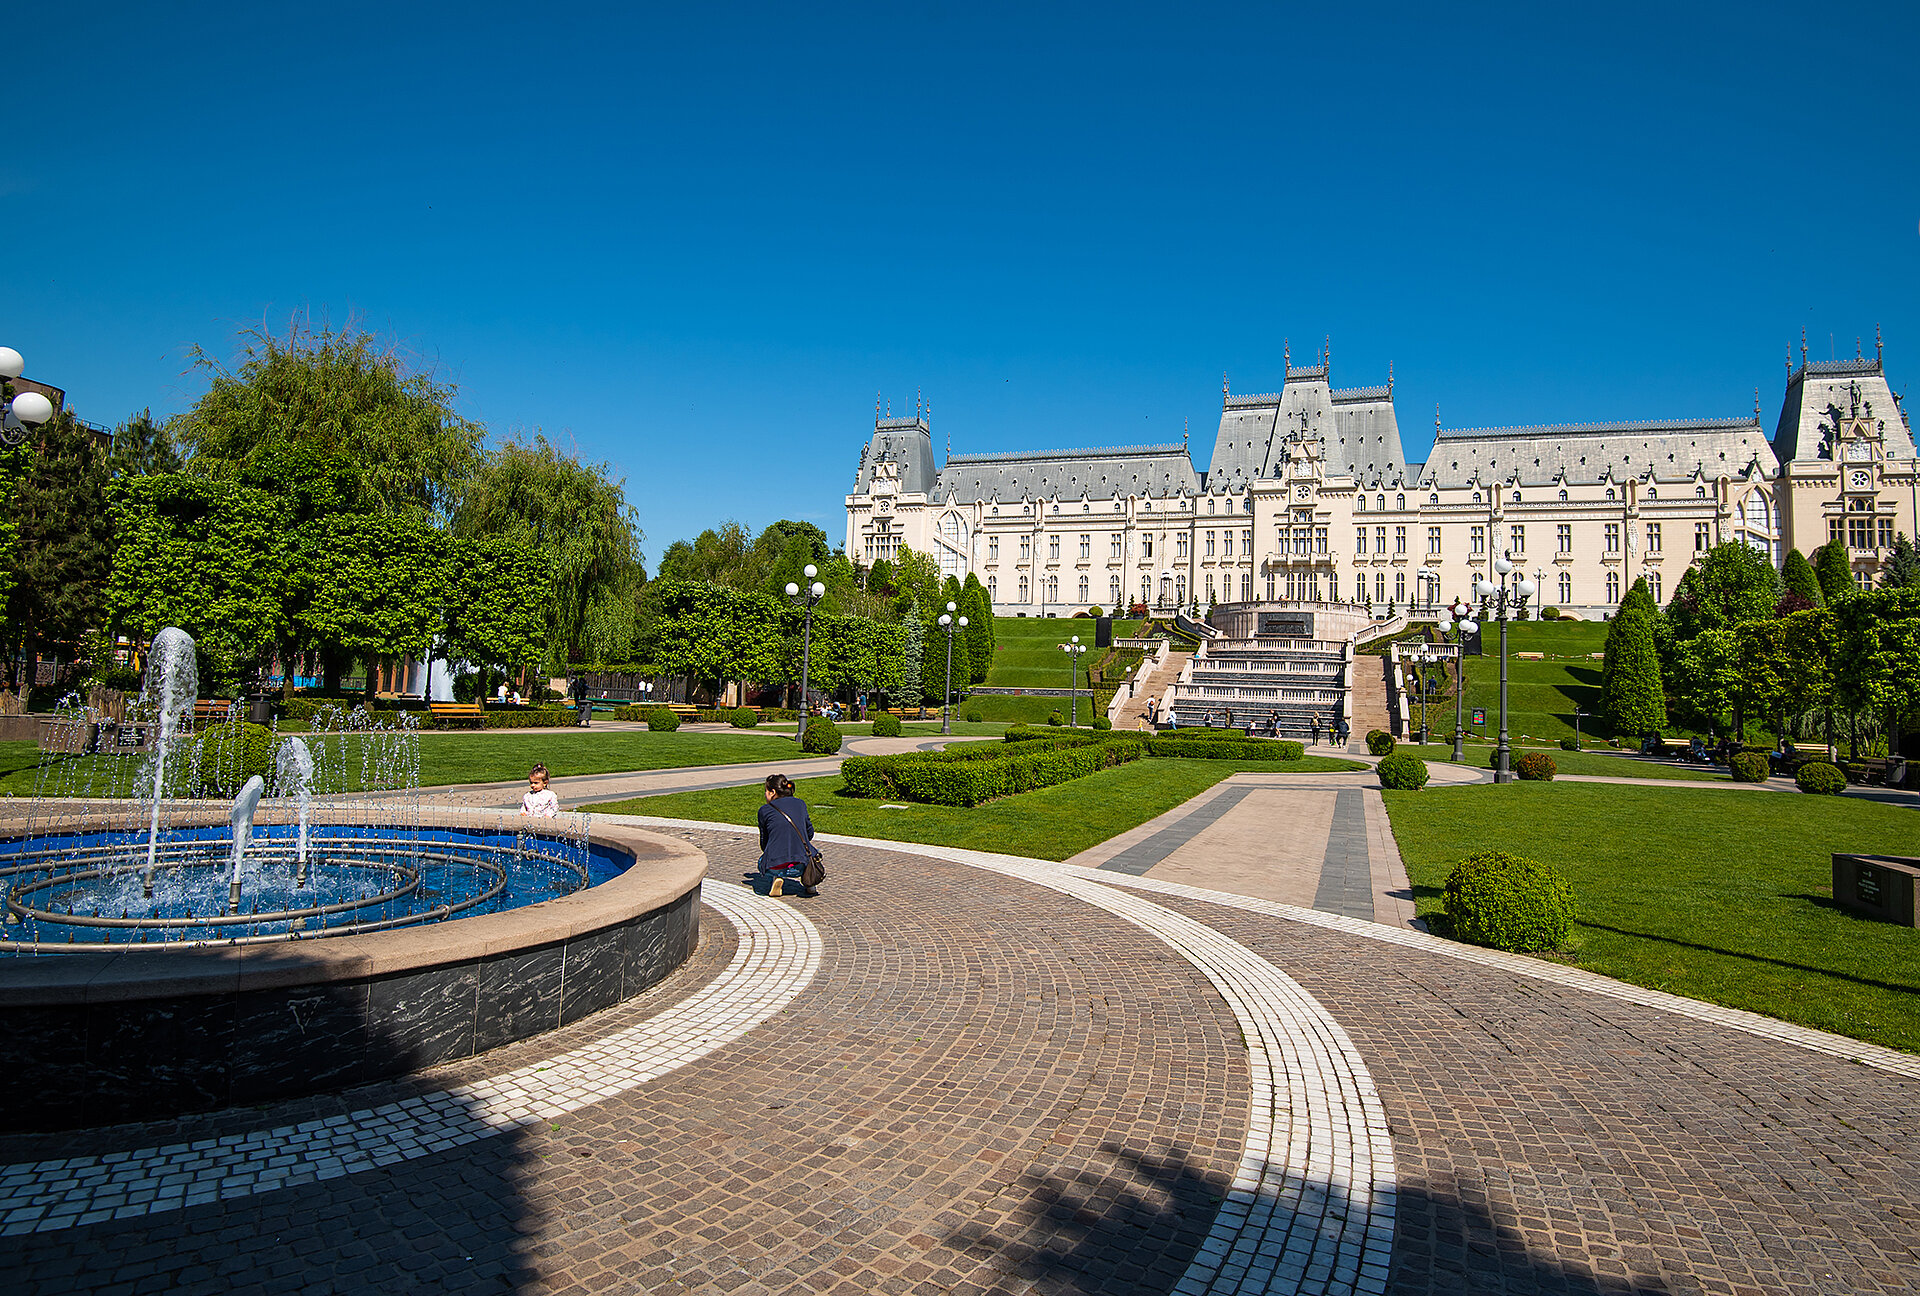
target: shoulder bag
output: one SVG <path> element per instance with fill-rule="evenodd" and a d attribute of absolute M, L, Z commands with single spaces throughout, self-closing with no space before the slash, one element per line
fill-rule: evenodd
<path fill-rule="evenodd" d="M 809 888 L 816 887 L 827 878 L 823 855 L 801 831 L 788 814 L 775 804 L 774 809 L 793 827 L 807 855 L 807 859 L 803 866 L 800 880 L 803 886 Z"/>

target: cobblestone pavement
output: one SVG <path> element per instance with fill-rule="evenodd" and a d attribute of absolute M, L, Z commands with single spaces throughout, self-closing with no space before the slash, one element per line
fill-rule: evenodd
<path fill-rule="evenodd" d="M 65 1162 L 301 1125 L 532 1075 L 567 1053 L 621 1064 L 623 1040 L 657 1036 L 730 976 L 815 933 L 818 955 L 784 1009 L 670 1069 L 437 1150 L 269 1191 L 7 1238 L 3 1288 L 25 1292 L 1165 1292 L 1170 1291 L 1909 1292 L 1920 1272 L 1920 1080 L 1887 1058 L 1861 1065 L 1710 1013 L 1690 1015 L 1526 973 L 1526 964 L 1457 957 L 1423 934 L 1109 871 L 873 843 L 835 842 L 830 885 L 813 901 L 758 900 L 735 889 L 754 852 L 745 834 L 686 829 L 711 858 L 714 896 L 695 959 L 649 996 L 545 1037 L 413 1079 L 342 1096 L 153 1126 L 0 1138 L 0 1164 Z"/>

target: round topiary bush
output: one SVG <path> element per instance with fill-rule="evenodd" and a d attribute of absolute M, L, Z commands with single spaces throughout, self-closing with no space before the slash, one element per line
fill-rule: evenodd
<path fill-rule="evenodd" d="M 1562 738 L 1559 743 L 1560 749 L 1569 752 L 1577 752 L 1581 749 L 1579 744 L 1574 738 Z"/>
<path fill-rule="evenodd" d="M 659 732 L 671 732 L 680 728 L 680 720 L 676 713 L 666 707 L 656 707 L 646 712 L 645 717 L 648 730 Z"/>
<path fill-rule="evenodd" d="M 965 720 L 972 723 L 979 723 L 983 721 L 983 713 L 977 709 L 971 709 L 964 713 Z"/>
<path fill-rule="evenodd" d="M 1824 761 L 1811 761 L 1801 765 L 1795 773 L 1796 784 L 1802 792 L 1821 795 L 1836 795 L 1845 789 L 1847 782 L 1845 774 L 1834 764 Z"/>
<path fill-rule="evenodd" d="M 1063 714 L 1057 711 L 1053 711 L 1048 715 L 1047 724 L 1051 726 L 1060 726 L 1064 724 L 1064 719 Z"/>
<path fill-rule="evenodd" d="M 1556 621 L 1561 619 L 1562 615 L 1561 611 L 1558 607 L 1550 606 L 1542 609 L 1540 615 L 1540 619 L 1544 621 Z"/>
<path fill-rule="evenodd" d="M 1376 772 L 1383 788 L 1398 790 L 1418 790 L 1424 787 L 1430 778 L 1426 761 L 1409 753 L 1399 753 L 1385 756 L 1376 766 Z"/>
<path fill-rule="evenodd" d="M 273 732 L 266 727 L 242 720 L 211 725 L 196 735 L 198 784 L 193 794 L 233 796 L 249 778 L 257 775 L 265 778 L 271 770 L 274 756 Z"/>
<path fill-rule="evenodd" d="M 1575 912 L 1570 884 L 1557 869 L 1537 861 L 1499 851 L 1480 851 L 1461 862 L 1448 877 L 1444 892 L 1444 911 L 1453 938 L 1509 951 L 1538 951 L 1558 948 L 1565 942 Z"/>
<path fill-rule="evenodd" d="M 815 717 L 808 720 L 800 744 L 802 751 L 813 754 L 829 755 L 838 753 L 843 740 L 840 730 L 829 720 L 824 717 Z"/>
<path fill-rule="evenodd" d="M 730 726 L 737 728 L 752 728 L 757 726 L 759 722 L 758 712 L 753 709 L 745 707 L 731 709 L 728 719 Z"/>
<path fill-rule="evenodd" d="M 1769 764 L 1766 756 L 1760 753 L 1744 752 L 1732 757 L 1730 764 L 1732 779 L 1737 782 L 1758 784 L 1764 782 L 1769 774 Z"/>
<path fill-rule="evenodd" d="M 875 714 L 872 723 L 872 731 L 874 737 L 899 737 L 903 731 L 900 719 L 884 711 Z"/>
<path fill-rule="evenodd" d="M 1111 730 L 1113 726 L 1111 720 L 1104 716 L 1096 716 L 1091 723 L 1094 730 Z"/>
<path fill-rule="evenodd" d="M 1386 757 L 1393 752 L 1397 744 L 1393 736 L 1385 731 L 1376 729 L 1369 732 L 1366 738 L 1367 752 L 1377 757 Z"/>
<path fill-rule="evenodd" d="M 1521 781 L 1552 781 L 1557 773 L 1557 766 L 1551 756 L 1544 752 L 1529 752 L 1519 757 L 1513 768 L 1514 772 Z"/>

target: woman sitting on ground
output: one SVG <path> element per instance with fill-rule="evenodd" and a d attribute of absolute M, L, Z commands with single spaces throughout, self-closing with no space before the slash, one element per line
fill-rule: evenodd
<path fill-rule="evenodd" d="M 774 773 L 765 779 L 764 804 L 757 810 L 761 849 L 758 871 L 750 882 L 757 893 L 771 896 L 816 894 L 818 889 L 805 887 L 802 882 L 802 871 L 808 858 L 807 844 L 815 834 L 805 802 L 794 796 L 794 785 L 790 779 Z"/>

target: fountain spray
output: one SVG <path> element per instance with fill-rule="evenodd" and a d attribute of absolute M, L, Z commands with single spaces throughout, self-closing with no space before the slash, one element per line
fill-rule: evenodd
<path fill-rule="evenodd" d="M 307 879 L 311 796 L 314 771 L 314 758 L 306 742 L 298 736 L 290 736 L 282 742 L 276 753 L 276 790 L 281 797 L 291 796 L 298 805 L 298 827 L 295 886 L 304 888 Z"/>
<path fill-rule="evenodd" d="M 242 859 L 251 835 L 254 817 L 264 790 L 264 780 L 255 774 L 248 779 L 235 798 L 230 817 L 233 838 L 231 872 L 229 886 L 229 914 L 237 914 L 240 900 Z"/>
<path fill-rule="evenodd" d="M 181 718 L 192 714 L 198 685 L 194 640 L 178 627 L 165 627 L 156 634 L 149 651 L 143 698 L 157 705 L 159 730 L 154 757 L 153 799 L 142 894 L 152 898 L 161 809 L 164 797 L 166 768 Z"/>

